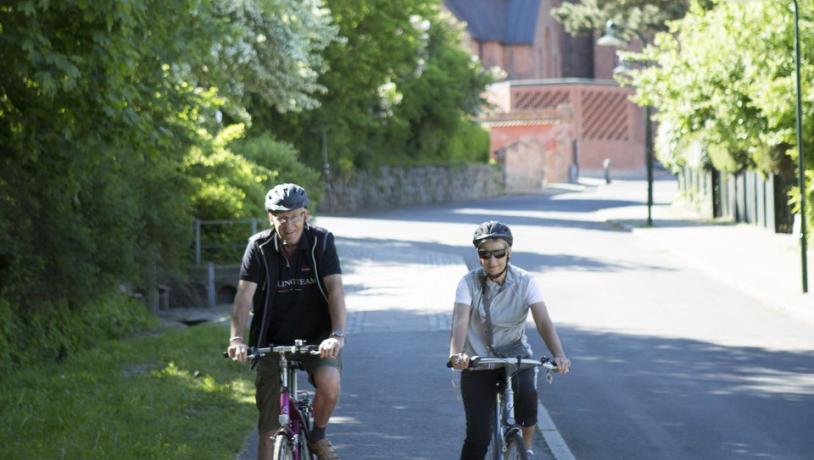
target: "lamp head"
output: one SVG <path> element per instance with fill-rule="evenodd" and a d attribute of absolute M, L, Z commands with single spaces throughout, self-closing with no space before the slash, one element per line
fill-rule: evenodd
<path fill-rule="evenodd" d="M 608 20 L 605 27 L 605 34 L 597 40 L 597 44 L 601 46 L 624 47 L 628 45 L 628 41 L 622 36 L 621 30 L 621 26 L 616 23 L 612 20 Z"/>

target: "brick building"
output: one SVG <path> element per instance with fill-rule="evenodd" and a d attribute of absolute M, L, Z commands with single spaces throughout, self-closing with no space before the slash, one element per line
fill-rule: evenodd
<path fill-rule="evenodd" d="M 615 49 L 596 45 L 597 34 L 576 37 L 569 34 L 551 15 L 551 10 L 561 4 L 562 0 L 444 0 L 445 7 L 457 18 L 466 24 L 467 38 L 470 49 L 486 68 L 500 67 L 506 75 L 506 80 L 493 86 L 487 96 L 496 108 L 481 118 L 481 122 L 490 129 L 492 140 L 492 155 L 505 166 L 508 181 L 517 176 L 517 184 L 506 184 L 513 191 L 531 190 L 548 182 L 573 179 L 576 171 L 592 175 L 601 175 L 604 161 L 608 159 L 616 175 L 638 175 L 644 171 L 644 123 L 641 109 L 627 99 L 633 89 L 620 87 L 612 78 L 616 62 Z M 514 171 L 523 165 L 536 165 L 532 170 Z"/>

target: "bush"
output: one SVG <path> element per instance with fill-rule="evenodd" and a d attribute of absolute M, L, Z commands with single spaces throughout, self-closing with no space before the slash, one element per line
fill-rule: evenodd
<path fill-rule="evenodd" d="M 29 309 L 23 306 L 15 308 L 6 299 L 0 299 L 0 375 L 7 374 L 18 368 L 41 360 L 52 361 L 61 361 L 69 354 L 105 340 L 121 338 L 156 326 L 157 321 L 148 311 L 142 303 L 120 293 L 112 292 L 101 295 L 98 299 L 79 308 L 73 308 L 66 302 L 48 305 L 49 308 Z"/>
<path fill-rule="evenodd" d="M 263 226 L 267 225 L 264 204 L 265 193 L 273 186 L 282 182 L 295 182 L 305 187 L 311 200 L 310 208 L 314 209 L 322 193 L 322 184 L 318 173 L 299 162 L 297 151 L 291 145 L 277 141 L 269 135 L 245 138 L 243 125 L 234 125 L 224 129 L 214 137 L 202 135 L 200 144 L 190 149 L 185 166 L 194 186 L 192 198 L 194 216 L 201 220 L 234 220 L 257 219 Z M 248 224 L 235 225 L 205 225 L 201 226 L 202 260 L 225 264 L 238 264 L 242 255 L 250 232 Z"/>
<path fill-rule="evenodd" d="M 237 140 L 229 145 L 232 150 L 270 172 L 270 176 L 263 193 L 258 199 L 261 211 L 265 192 L 274 185 L 285 182 L 297 183 L 306 189 L 311 203 L 309 207 L 314 210 L 323 193 L 323 184 L 318 171 L 307 166 L 300 160 L 298 152 L 294 146 L 288 143 L 278 141 L 268 134 L 260 135 Z"/>
<path fill-rule="evenodd" d="M 462 119 L 459 124 L 458 128 L 449 141 L 448 154 L 451 163 L 456 164 L 484 163 L 489 161 L 490 134 L 487 130 L 472 120 L 466 119 Z"/>

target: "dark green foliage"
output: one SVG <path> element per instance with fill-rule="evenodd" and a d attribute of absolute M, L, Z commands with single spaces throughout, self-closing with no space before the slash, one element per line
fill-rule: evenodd
<path fill-rule="evenodd" d="M 37 9 L 27 2 L 18 2 L 13 6 L 0 7 L 3 35 L 1 54 L 5 57 L 0 96 L 0 143 L 4 151 L 0 166 L 3 231 L 0 237 L 0 295 L 16 304 L 41 305 L 65 302 L 75 306 L 119 280 L 138 280 L 145 262 L 154 262 L 158 254 L 171 263 L 175 260 L 177 244 L 189 225 L 185 207 L 188 185 L 177 169 L 185 149 L 185 130 L 175 114 L 194 103 L 194 95 L 171 87 L 154 55 L 162 45 L 144 34 L 146 28 L 172 27 L 142 3 L 118 2 L 113 9 L 108 5 L 58 3 Z"/>
<path fill-rule="evenodd" d="M 42 361 L 46 362 L 61 361 L 81 349 L 155 326 L 157 321 L 147 311 L 142 303 L 118 293 L 107 291 L 96 296 L 94 300 L 79 308 L 73 307 L 66 302 L 50 305 L 47 309 L 43 308 L 15 311 L 9 303 L 0 298 L 0 375 L 7 375 L 13 370 Z"/>
<path fill-rule="evenodd" d="M 218 107 L 227 106 L 234 112 L 246 112 L 238 106 L 247 91 L 266 90 L 270 101 L 297 100 L 307 104 L 307 92 L 319 89 L 311 82 L 290 80 L 272 88 L 275 72 L 291 73 L 284 67 L 252 66 L 253 86 L 241 81 L 236 65 L 214 52 L 229 54 L 246 41 L 271 32 L 284 21 L 274 14 L 274 5 L 259 2 L 243 5 L 251 14 L 241 15 L 227 9 L 227 2 L 187 0 L 169 2 L 124 0 L 115 2 L 4 2 L 0 8 L 0 211 L 0 301 L 16 330 L 3 336 L 16 351 L 28 348 L 15 341 L 30 336 L 36 345 L 46 339 L 68 350 L 82 342 L 73 340 L 86 334 L 81 321 L 105 311 L 110 291 L 123 283 L 144 287 L 153 282 L 153 273 L 178 272 L 191 257 L 193 217 L 217 218 L 231 212 L 239 216 L 252 212 L 247 207 L 228 212 L 219 205 L 258 200 L 269 185 L 253 174 L 263 170 L 270 181 L 278 168 L 259 166 L 224 149 L 207 131 L 221 128 L 212 120 Z M 296 56 L 279 60 L 307 72 L 312 52 L 334 37 L 312 24 L 297 37 L 295 25 L 286 32 Z M 196 151 L 211 152 L 228 160 L 208 162 L 193 172 L 190 158 Z M 226 196 L 206 197 L 207 177 L 226 185 Z M 257 45 L 252 50 L 261 54 L 279 48 L 280 40 L 268 40 L 269 46 Z M 228 100 L 218 97 L 217 85 L 228 89 Z M 250 59 L 240 61 L 241 65 L 254 65 Z"/>
<path fill-rule="evenodd" d="M 110 294 L 125 284 L 146 291 L 157 275 L 182 274 L 192 258 L 193 219 L 215 220 L 257 218 L 266 226 L 262 203 L 266 189 L 279 182 L 298 182 L 309 190 L 314 208 L 320 197 L 324 144 L 334 171 L 379 164 L 440 164 L 484 161 L 488 147 L 488 134 L 468 119 L 480 107 L 480 94 L 490 78 L 460 45 L 460 31 L 443 17 L 435 0 L 412 0 L 405 2 L 331 0 L 328 14 L 319 0 L 292 0 L 231 2 L 227 0 L 123 0 L 114 2 L 14 0 L 0 4 L 0 345 L 0 365 L 3 369 L 26 362 L 26 349 L 54 358 L 100 338 L 131 332 L 144 324 L 134 307 Z M 213 231 L 208 237 L 223 244 L 245 243 L 247 228 Z"/>

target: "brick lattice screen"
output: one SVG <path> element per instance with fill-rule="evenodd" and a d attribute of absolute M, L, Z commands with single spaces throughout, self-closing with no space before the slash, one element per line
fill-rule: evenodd
<path fill-rule="evenodd" d="M 526 89 L 514 91 L 512 105 L 515 110 L 533 110 L 556 109 L 558 105 L 565 103 L 570 103 L 570 91 L 561 89 Z"/>
<path fill-rule="evenodd" d="M 582 100 L 582 128 L 583 136 L 588 139 L 616 141 L 628 141 L 630 137 L 629 126 L 629 118 L 627 112 L 628 107 L 627 94 L 618 91 L 596 90 L 582 90 L 581 94 Z"/>

